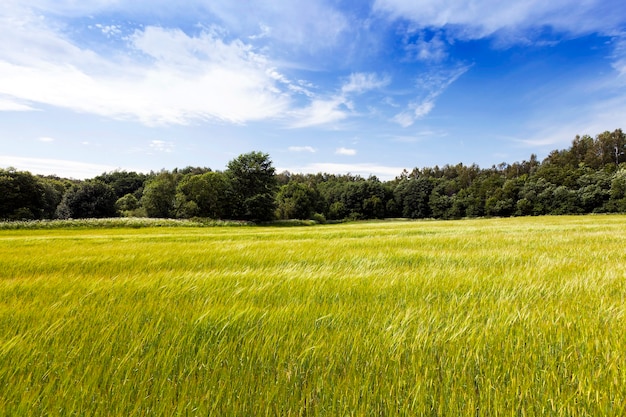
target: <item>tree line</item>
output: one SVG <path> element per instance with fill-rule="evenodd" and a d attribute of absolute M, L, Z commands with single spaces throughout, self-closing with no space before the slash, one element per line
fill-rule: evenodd
<path fill-rule="evenodd" d="M 498 164 L 485 169 L 478 166 L 461 164 L 430 167 L 403 172 L 392 181 L 382 181 L 374 176 L 367 178 L 353 175 L 276 173 L 269 155 L 261 152 L 250 152 L 231 160 L 224 171 L 215 171 L 205 167 L 192 167 L 148 173 L 117 171 L 104 173 L 90 180 L 75 180 L 50 176 L 38 176 L 11 168 L 0 170 L 0 219 L 13 220 L 92 218 L 124 216 L 166 218 L 204 218 L 241 220 L 263 222 L 279 219 L 350 220 L 385 218 L 431 218 L 450 219 L 487 216 L 513 216 L 626 212 L 626 136 L 620 129 L 595 136 L 577 136 L 568 149 L 553 151 L 541 162 L 532 154 L 528 161 Z"/>

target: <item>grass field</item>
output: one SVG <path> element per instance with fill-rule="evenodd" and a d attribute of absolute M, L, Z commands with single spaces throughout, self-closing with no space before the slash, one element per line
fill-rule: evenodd
<path fill-rule="evenodd" d="M 450 221 L 358 223 L 308 227 L 198 227 L 30 230 L 0 230 L 0 415 L 161 416 L 388 416 L 411 415 L 462 416 L 626 416 L 626 216 L 581 216 Z"/>

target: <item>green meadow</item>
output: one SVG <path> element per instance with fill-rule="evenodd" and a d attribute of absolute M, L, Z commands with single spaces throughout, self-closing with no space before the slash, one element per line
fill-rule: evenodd
<path fill-rule="evenodd" d="M 567 216 L 476 220 L 368 222 L 300 227 L 210 227 L 70 228 L 0 231 L 0 416 L 349 416 L 626 416 L 626 216 Z"/>

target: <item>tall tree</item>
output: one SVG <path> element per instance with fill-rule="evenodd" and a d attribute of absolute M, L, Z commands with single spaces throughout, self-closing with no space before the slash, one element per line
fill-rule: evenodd
<path fill-rule="evenodd" d="M 229 162 L 226 173 L 229 177 L 232 189 L 233 217 L 238 219 L 264 221 L 274 219 L 275 203 L 275 197 L 277 189 L 277 180 L 275 170 L 268 154 L 259 152 L 251 152 L 242 155 Z"/>
<path fill-rule="evenodd" d="M 74 184 L 69 180 L 64 180 L 58 177 L 52 176 L 39 176 L 38 180 L 41 184 L 43 188 L 43 198 L 44 202 L 43 209 L 43 218 L 50 219 L 54 218 L 56 214 L 56 210 L 61 201 L 64 194 Z"/>
<path fill-rule="evenodd" d="M 94 178 L 94 179 L 110 185 L 113 189 L 118 199 L 128 194 L 133 194 L 138 200 L 141 196 L 141 194 L 144 184 L 148 178 L 148 175 L 135 172 L 131 172 L 118 170 L 106 173 L 104 173 Z"/>
<path fill-rule="evenodd" d="M 178 184 L 176 196 L 177 204 L 181 212 L 178 214 L 183 217 L 205 217 L 217 219 L 222 218 L 228 215 L 229 210 L 227 198 L 229 194 L 230 183 L 224 173 L 218 172 L 207 172 L 203 174 L 191 174 L 184 176 Z"/>
<path fill-rule="evenodd" d="M 146 211 L 147 217 L 160 218 L 164 218 L 175 217 L 176 213 L 176 198 L 177 176 L 167 171 L 162 171 L 155 177 L 146 183 L 141 200 L 142 205 Z"/>
<path fill-rule="evenodd" d="M 100 181 L 89 181 L 72 186 L 64 195 L 57 209 L 57 217 L 62 218 L 94 218 L 113 217 L 117 216 L 115 204 L 117 199 L 114 191 L 112 187 Z"/>
<path fill-rule="evenodd" d="M 277 205 L 277 217 L 281 219 L 309 219 L 317 210 L 320 205 L 321 197 L 319 193 L 315 187 L 309 184 L 292 181 L 282 186 L 281 186 L 276 197 Z"/>
<path fill-rule="evenodd" d="M 23 172 L 10 168 L 6 170 L 0 169 L 0 219 L 15 220 L 22 220 L 39 219 L 43 217 L 44 207 L 45 203 L 44 198 L 45 194 L 43 184 L 29 172 Z"/>
<path fill-rule="evenodd" d="M 433 189 L 433 180 L 425 176 L 420 176 L 401 181 L 397 186 L 394 193 L 398 206 L 402 208 L 402 216 L 409 218 L 426 218 L 431 216 L 431 210 L 429 205 L 430 195 Z"/>
<path fill-rule="evenodd" d="M 610 199 L 608 203 L 609 210 L 615 212 L 626 212 L 626 166 L 616 172 L 613 176 L 611 183 L 610 190 Z"/>

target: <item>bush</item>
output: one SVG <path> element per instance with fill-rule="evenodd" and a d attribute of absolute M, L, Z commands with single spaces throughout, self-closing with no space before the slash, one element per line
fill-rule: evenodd
<path fill-rule="evenodd" d="M 314 213 L 311 218 L 313 220 L 319 224 L 324 224 L 326 223 L 326 219 L 324 215 L 320 213 Z"/>

